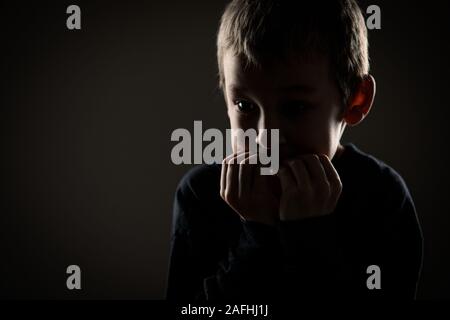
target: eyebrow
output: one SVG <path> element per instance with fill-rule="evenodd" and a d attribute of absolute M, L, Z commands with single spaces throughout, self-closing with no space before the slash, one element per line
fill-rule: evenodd
<path fill-rule="evenodd" d="M 302 85 L 299 84 L 295 85 L 291 85 L 278 87 L 277 90 L 281 91 L 296 92 L 310 93 L 316 91 L 316 88 L 315 88 L 311 86 L 300 84 Z M 247 87 L 234 84 L 231 84 L 227 87 L 232 91 L 245 92 L 250 90 Z"/>

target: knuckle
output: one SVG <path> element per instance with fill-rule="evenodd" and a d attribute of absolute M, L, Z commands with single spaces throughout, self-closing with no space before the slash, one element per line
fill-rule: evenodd
<path fill-rule="evenodd" d="M 333 187 L 333 192 L 337 194 L 340 194 L 342 191 L 343 186 L 340 180 L 336 182 Z"/>
<path fill-rule="evenodd" d="M 320 189 L 320 192 L 323 193 L 324 197 L 329 198 L 331 194 L 331 185 L 327 182 L 323 183 L 323 184 Z"/>
<path fill-rule="evenodd" d="M 302 189 L 302 196 L 308 199 L 312 198 L 314 194 L 314 192 L 312 188 L 307 187 Z"/>
<path fill-rule="evenodd" d="M 230 204 L 235 202 L 236 198 L 235 193 L 230 190 L 226 190 L 224 193 L 224 197 L 226 202 Z"/>

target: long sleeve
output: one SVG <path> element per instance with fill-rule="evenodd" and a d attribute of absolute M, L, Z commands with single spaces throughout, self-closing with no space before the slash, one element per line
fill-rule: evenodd
<path fill-rule="evenodd" d="M 279 232 L 283 258 L 284 285 L 287 299 L 293 298 L 292 293 L 305 298 L 329 298 L 342 297 L 347 295 L 347 284 L 351 281 L 348 271 L 350 269 L 338 240 L 336 227 L 335 214 L 325 216 L 296 221 L 280 222 L 279 228 Z"/>
<path fill-rule="evenodd" d="M 240 222 L 240 230 L 237 235 L 236 241 L 223 250 L 219 247 L 214 247 L 213 239 L 209 242 L 207 232 L 215 232 L 201 218 L 208 214 L 208 205 L 199 203 L 197 198 L 190 188 L 180 187 L 176 194 L 174 206 L 174 219 L 171 243 L 170 264 L 166 299 L 171 300 L 211 300 L 240 299 L 253 300 L 268 299 L 271 294 L 275 294 L 274 288 L 278 282 L 276 276 L 280 274 L 279 269 L 279 257 L 278 233 L 276 228 L 252 222 Z M 215 214 L 212 207 L 210 215 Z"/>
<path fill-rule="evenodd" d="M 423 245 L 423 238 L 421 228 L 417 216 L 416 209 L 408 189 L 401 178 L 397 177 L 399 182 L 390 193 L 390 196 L 385 203 L 395 204 L 389 218 L 385 219 L 383 233 L 385 237 L 384 241 L 381 241 L 380 250 L 376 253 L 380 256 L 381 282 L 381 292 L 385 297 L 400 299 L 414 299 L 416 295 L 416 290 L 422 267 Z"/>
<path fill-rule="evenodd" d="M 217 187 L 220 171 L 217 167 L 194 171 L 183 179 L 175 195 L 168 284 L 166 294 L 166 299 L 178 301 L 210 300 L 215 301 L 233 300 L 244 301 L 273 301 L 303 298 L 317 299 L 330 298 L 395 298 L 414 299 L 422 263 L 422 234 L 412 198 L 402 178 L 392 170 L 375 166 L 372 162 L 365 175 L 356 176 L 351 168 L 340 172 L 344 187 L 342 195 L 334 212 L 330 215 L 297 221 L 280 222 L 275 228 L 254 222 L 243 222 L 219 196 Z M 381 273 L 381 289 L 370 289 L 367 285 L 368 275 L 367 268 L 372 265 L 379 266 Z"/>
<path fill-rule="evenodd" d="M 220 262 L 218 270 L 204 280 L 204 288 L 207 300 L 235 299 L 244 299 L 247 301 L 270 301 L 275 298 L 277 291 L 278 278 L 280 274 L 278 236 L 275 228 L 256 223 L 248 222 L 242 222 L 243 229 L 238 244 L 235 248 L 230 248 L 228 257 Z"/>
<path fill-rule="evenodd" d="M 392 170 L 387 170 L 382 178 L 385 189 L 369 193 L 372 198 L 380 197 L 379 202 L 373 201 L 372 206 L 357 206 L 355 211 L 350 204 L 342 204 L 337 212 L 327 216 L 292 222 L 284 222 L 280 224 L 281 245 L 284 259 L 284 270 L 288 292 L 297 292 L 301 295 L 317 298 L 324 297 L 338 297 L 414 299 L 422 265 L 423 239 L 414 204 L 410 194 L 402 178 Z M 367 280 L 371 274 L 367 268 L 374 264 L 380 268 L 380 289 L 368 289 Z M 338 222 L 338 215 L 348 217 Z M 348 196 L 347 201 L 358 201 Z M 353 210 L 351 214 L 344 210 Z M 358 195 L 353 190 L 351 195 Z"/>

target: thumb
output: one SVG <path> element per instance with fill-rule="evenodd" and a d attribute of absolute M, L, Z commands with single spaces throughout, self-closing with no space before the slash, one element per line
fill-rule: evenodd
<path fill-rule="evenodd" d="M 284 166 L 279 169 L 277 175 L 280 179 L 280 183 L 282 191 L 283 192 L 296 187 L 296 183 L 294 178 L 289 167 L 284 167 Z"/>

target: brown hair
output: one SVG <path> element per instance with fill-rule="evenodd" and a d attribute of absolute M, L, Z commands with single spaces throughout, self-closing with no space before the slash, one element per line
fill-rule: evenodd
<path fill-rule="evenodd" d="M 222 63 L 224 52 L 229 49 L 236 55 L 244 57 L 248 65 L 260 66 L 263 58 L 272 58 L 285 59 L 292 53 L 299 57 L 315 51 L 326 54 L 330 60 L 330 65 L 342 95 L 344 104 L 346 104 L 356 85 L 369 71 L 368 40 L 364 18 L 358 5 L 355 0 L 233 0 L 227 6 L 221 18 L 217 39 L 217 53 L 220 89 L 224 90 L 224 76 Z"/>

